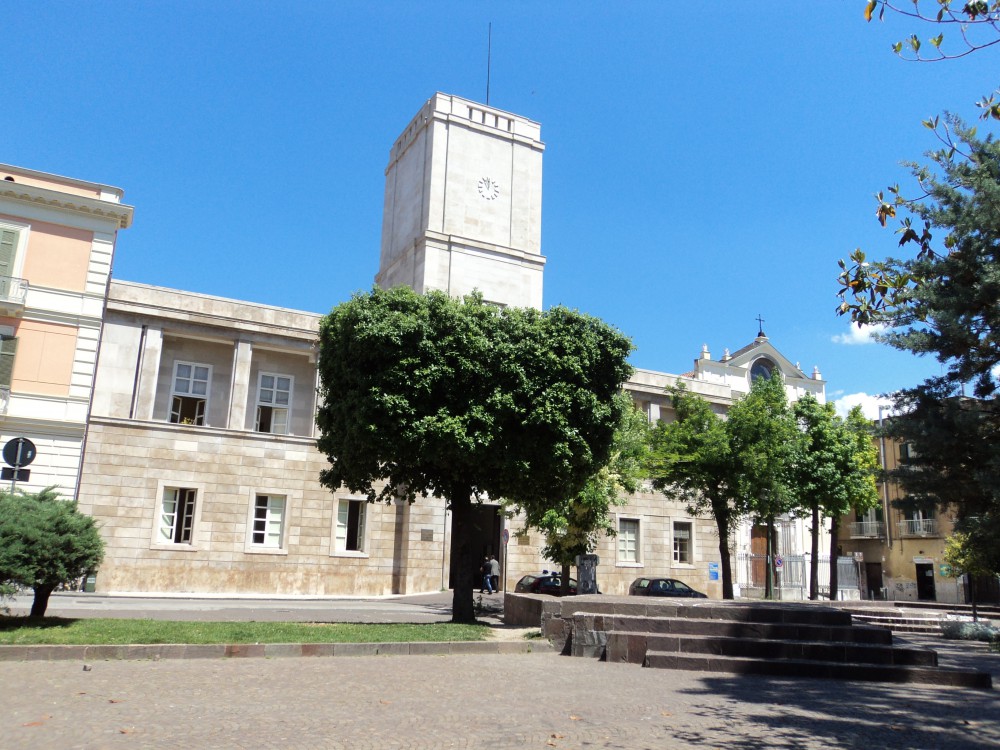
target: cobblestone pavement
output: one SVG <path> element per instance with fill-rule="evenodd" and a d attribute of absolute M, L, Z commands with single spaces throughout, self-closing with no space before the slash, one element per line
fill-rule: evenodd
<path fill-rule="evenodd" d="M 738 750 L 767 747 L 806 750 L 824 748 L 1000 748 L 1000 692 L 810 680 L 793 680 L 643 669 L 635 666 L 538 653 L 526 655 L 255 659 L 96 662 L 85 672 L 81 662 L 0 662 L 0 743 L 5 748 L 353 748 L 377 750 L 407 748 L 629 748 L 726 748 Z"/>

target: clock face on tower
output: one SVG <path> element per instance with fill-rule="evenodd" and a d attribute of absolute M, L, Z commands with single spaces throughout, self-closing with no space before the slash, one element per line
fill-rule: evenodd
<path fill-rule="evenodd" d="M 489 177 L 482 177 L 478 182 L 478 192 L 485 200 L 495 200 L 499 195 L 499 186 L 496 181 Z"/>

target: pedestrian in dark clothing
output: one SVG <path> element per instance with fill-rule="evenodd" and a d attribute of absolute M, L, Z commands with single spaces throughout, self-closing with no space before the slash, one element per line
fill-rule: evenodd
<path fill-rule="evenodd" d="M 480 593 L 485 593 L 492 594 L 493 592 L 490 563 L 489 557 L 486 557 L 480 569 L 482 585 Z"/>
<path fill-rule="evenodd" d="M 494 555 L 489 556 L 489 567 L 492 586 L 494 591 L 499 591 L 499 578 L 500 568 L 499 563 Z"/>

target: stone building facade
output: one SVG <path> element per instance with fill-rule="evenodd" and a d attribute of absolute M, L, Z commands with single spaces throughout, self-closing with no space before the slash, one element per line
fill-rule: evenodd
<path fill-rule="evenodd" d="M 326 460 L 315 447 L 316 341 L 320 315 L 114 280 L 110 288 L 80 493 L 81 508 L 96 517 L 109 548 L 97 580 L 98 591 L 268 595 L 383 595 L 433 591 L 450 587 L 450 517 L 443 501 L 426 497 L 413 504 L 371 505 L 343 489 L 332 493 L 317 481 Z M 420 292 L 436 288 L 457 296 L 476 290 L 495 304 L 541 307 L 544 258 L 541 254 L 541 159 L 544 148 L 537 122 L 455 97 L 437 93 L 421 109 L 391 149 L 387 170 L 381 260 L 376 280 L 383 288 L 405 283 Z M 602 591 L 621 594 L 638 575 L 674 575 L 712 596 L 720 596 L 718 539 L 712 519 L 692 519 L 682 505 L 648 489 L 631 497 L 617 510 L 617 537 L 601 544 L 598 578 Z M 665 388 L 679 381 L 710 400 L 720 415 L 748 389 L 753 372 L 781 372 L 791 399 L 810 391 L 823 399 L 824 385 L 817 372 L 808 378 L 761 334 L 749 345 L 714 361 L 706 349 L 685 376 L 639 370 L 625 387 L 651 420 L 671 418 Z M 550 566 L 541 556 L 542 537 L 494 504 L 476 507 L 474 550 L 499 557 L 509 590 L 520 576 Z"/>

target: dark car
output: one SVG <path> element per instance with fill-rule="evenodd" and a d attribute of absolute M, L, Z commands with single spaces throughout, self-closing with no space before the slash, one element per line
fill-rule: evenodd
<path fill-rule="evenodd" d="M 629 595 L 698 598 L 707 598 L 706 594 L 696 591 L 683 582 L 675 579 L 667 578 L 647 578 L 643 577 L 635 579 L 629 588 Z"/>
<path fill-rule="evenodd" d="M 562 579 L 560 575 L 544 574 L 538 576 L 528 575 L 523 576 L 517 583 L 515 587 L 515 593 L 526 593 L 545 594 L 557 596 L 561 595 L 561 587 Z M 572 596 L 577 594 L 577 580 L 569 578 L 569 592 Z"/>

